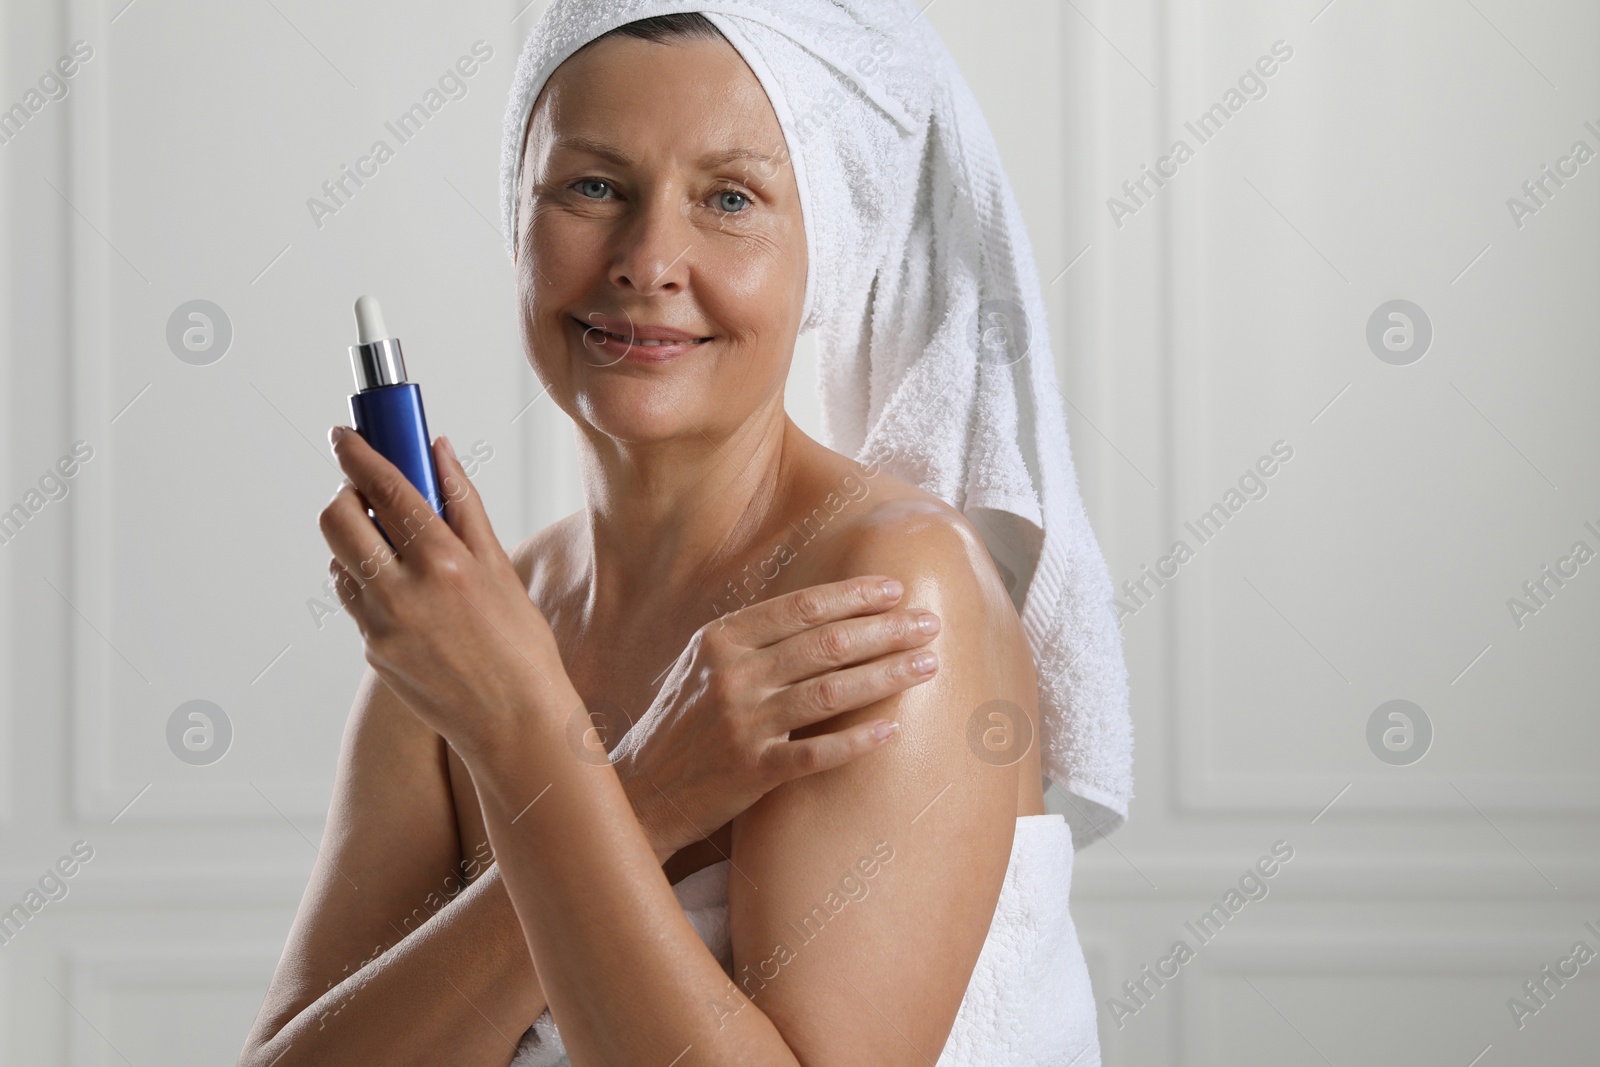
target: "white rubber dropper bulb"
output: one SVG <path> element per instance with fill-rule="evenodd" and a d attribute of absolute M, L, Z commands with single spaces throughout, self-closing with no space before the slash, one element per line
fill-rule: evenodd
<path fill-rule="evenodd" d="M 378 300 L 369 295 L 362 295 L 357 298 L 354 308 L 358 333 L 358 345 L 371 343 L 388 338 Z"/>

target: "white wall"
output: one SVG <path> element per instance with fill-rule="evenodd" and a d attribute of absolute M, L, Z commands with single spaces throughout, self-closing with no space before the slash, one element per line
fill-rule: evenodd
<path fill-rule="evenodd" d="M 1074 912 L 1096 983 L 1106 1064 L 1586 1063 L 1600 1034 L 1593 981 L 1571 982 L 1519 1030 L 1506 1001 L 1600 928 L 1595 638 L 1600 581 L 1586 565 L 1519 627 L 1506 604 L 1579 541 L 1600 550 L 1595 403 L 1600 163 L 1586 165 L 1519 227 L 1506 202 L 1580 140 L 1600 151 L 1599 10 L 1570 0 L 1296 4 L 934 0 L 926 15 L 952 44 L 996 130 L 1040 260 L 1082 489 L 1115 582 L 1138 579 L 1184 538 L 1195 553 L 1125 621 L 1137 740 L 1136 795 L 1130 826 L 1079 856 Z M 0 108 L 18 101 L 78 39 L 94 48 L 68 86 L 0 150 L 0 510 L 17 503 L 81 439 L 94 455 L 0 554 L 0 908 L 8 908 L 80 839 L 95 855 L 0 953 L 0 1064 L 231 1064 L 254 1017 L 310 868 L 362 654 L 349 620 L 311 620 L 327 554 L 314 517 L 339 481 L 322 436 L 344 414 L 352 295 L 381 294 L 438 432 L 495 449 L 477 479 L 507 540 L 580 505 L 568 426 L 521 363 L 497 218 L 497 144 L 516 49 L 543 2 L 423 5 L 0 2 Z M 480 74 L 338 214 L 315 227 L 304 204 L 480 38 L 494 50 Z M 164 336 L 173 310 L 195 298 L 215 302 L 232 322 L 231 349 L 208 367 L 180 362 Z M 234 733 L 225 758 L 205 767 L 181 763 L 165 740 L 173 710 L 197 698 L 222 707 Z M 1407 366 L 1380 361 L 1365 339 L 1369 316 L 1392 299 L 1412 300 L 1432 321 L 1432 346 Z M 1426 759 L 1393 766 L 1368 747 L 1368 720 L 1390 699 L 1414 701 L 1433 723 Z M 1295 855 L 1208 945 L 1185 930 L 1279 840 Z M 1184 129 L 1279 39 L 1294 53 L 1205 145 Z M 1281 440 L 1294 452 L 1205 545 L 1186 529 Z M 1163 189 L 1117 224 L 1106 202 L 1182 136 L 1196 149 Z M 1143 1005 L 1119 991 L 1182 937 L 1197 954 Z M 789 391 L 802 426 L 818 426 L 805 348 Z"/>

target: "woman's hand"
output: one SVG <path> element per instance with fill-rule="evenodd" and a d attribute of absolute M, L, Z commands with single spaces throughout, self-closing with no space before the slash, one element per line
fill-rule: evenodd
<path fill-rule="evenodd" d="M 530 696 L 547 690 L 555 699 L 571 693 L 553 633 L 527 592 L 491 527 L 479 497 L 443 436 L 433 443 L 434 458 L 446 502 L 443 520 L 404 475 L 356 432 L 335 426 L 329 440 L 348 479 L 320 515 L 321 530 L 335 556 L 329 565 L 339 596 L 363 635 L 367 661 L 413 712 L 463 754 L 485 752 L 512 729 Z M 366 513 L 369 504 L 396 546 L 392 549 Z"/>
<path fill-rule="evenodd" d="M 788 740 L 788 733 L 871 703 L 928 680 L 937 670 L 937 655 L 921 648 L 939 631 L 939 618 L 923 610 L 891 610 L 904 592 L 899 583 L 875 575 L 811 587 L 730 613 L 701 627 L 676 661 L 651 707 L 617 744 L 610 756 L 642 825 L 661 859 L 717 830 L 782 782 L 839 766 L 877 748 L 894 734 L 874 735 L 875 726 L 898 727 L 886 719 L 798 740 Z"/>

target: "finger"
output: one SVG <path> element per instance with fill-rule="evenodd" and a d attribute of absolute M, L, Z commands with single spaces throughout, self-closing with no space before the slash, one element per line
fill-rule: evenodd
<path fill-rule="evenodd" d="M 330 434 L 333 449 L 341 468 L 373 510 L 398 551 L 427 551 L 455 538 L 447 523 L 436 521 L 439 517 L 428 502 L 397 467 L 375 449 L 358 433 L 346 427 L 334 427 Z"/>
<path fill-rule="evenodd" d="M 778 735 L 822 721 L 844 712 L 864 707 L 925 682 L 936 674 L 939 666 L 938 655 L 929 649 L 912 649 L 890 654 L 868 663 L 832 671 L 788 687 L 762 704 L 758 711 L 763 732 Z"/>
<path fill-rule="evenodd" d="M 395 554 L 366 514 L 366 504 L 352 484 L 348 482 L 343 485 L 320 515 L 319 522 L 322 533 L 336 560 L 348 575 L 356 576 L 363 582 L 375 579 L 383 566 L 394 560 Z"/>
<path fill-rule="evenodd" d="M 835 768 L 881 748 L 899 733 L 898 723 L 888 720 L 878 719 L 846 729 L 797 740 L 777 742 L 768 758 L 769 765 L 780 782 Z M 881 724 L 889 726 L 891 730 L 881 739 L 876 732 Z"/>
<path fill-rule="evenodd" d="M 727 635 L 746 648 L 761 648 L 824 623 L 886 609 L 898 601 L 903 594 L 902 584 L 883 575 L 867 575 L 809 587 L 721 616 Z"/>
<path fill-rule="evenodd" d="M 343 610 L 355 615 L 358 604 L 362 583 L 350 574 L 336 556 L 330 559 L 329 572 L 334 590 Z"/>
<path fill-rule="evenodd" d="M 494 534 L 480 495 L 466 474 L 447 438 L 441 434 L 433 444 L 436 469 L 440 476 L 440 489 L 444 502 L 446 521 L 477 558 L 484 559 L 504 551 Z"/>
<path fill-rule="evenodd" d="M 924 645 L 939 632 L 939 617 L 931 611 L 907 608 L 888 611 L 824 624 L 787 638 L 754 653 L 761 661 L 761 672 L 766 683 L 774 687 L 790 684 L 840 667 L 858 663 L 898 650 Z"/>

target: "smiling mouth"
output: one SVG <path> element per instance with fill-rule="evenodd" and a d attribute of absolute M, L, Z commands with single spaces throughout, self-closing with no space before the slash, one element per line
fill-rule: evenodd
<path fill-rule="evenodd" d="M 626 335 L 603 329 L 574 318 L 586 331 L 593 331 L 612 341 L 638 347 L 666 347 L 702 344 L 714 339 L 710 337 L 675 339 L 645 339 Z"/>

